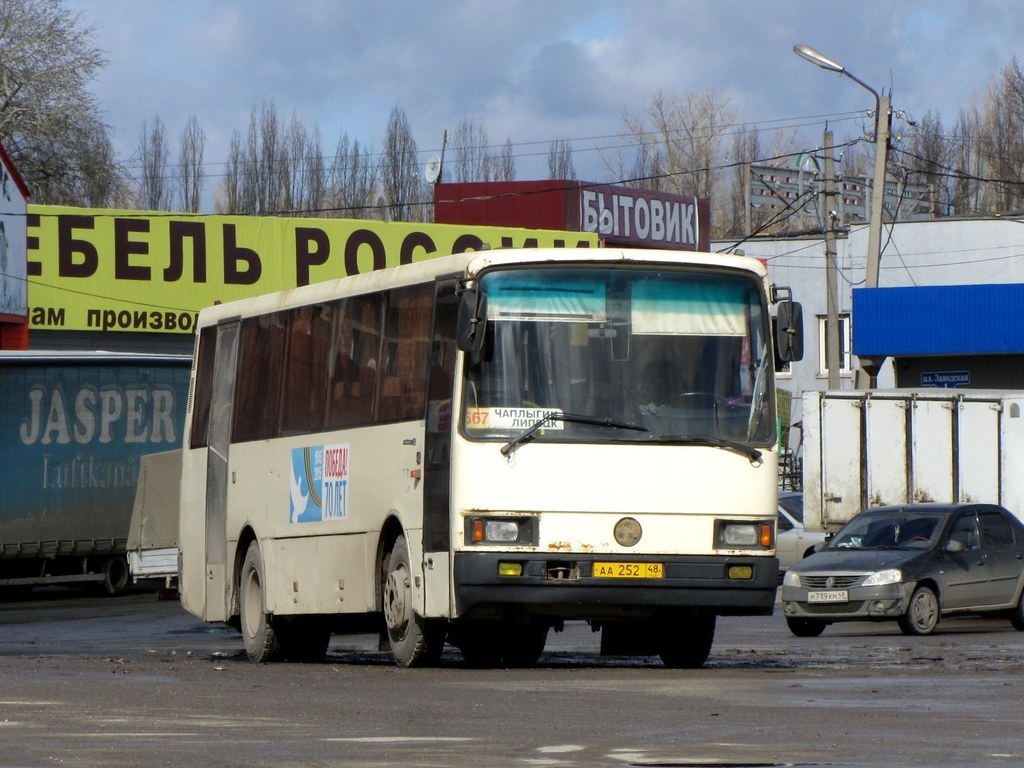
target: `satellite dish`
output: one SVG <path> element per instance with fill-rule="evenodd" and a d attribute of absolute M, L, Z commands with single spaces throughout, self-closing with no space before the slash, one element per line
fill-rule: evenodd
<path fill-rule="evenodd" d="M 442 165 L 442 161 L 440 155 L 434 154 L 427 162 L 424 169 L 424 174 L 425 180 L 429 183 L 433 183 L 437 182 L 440 176 Z"/>

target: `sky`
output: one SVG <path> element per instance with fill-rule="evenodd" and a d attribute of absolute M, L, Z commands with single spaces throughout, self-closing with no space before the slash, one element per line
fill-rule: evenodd
<path fill-rule="evenodd" d="M 780 129 L 814 149 L 828 121 L 839 142 L 863 135 L 875 97 L 848 77 L 816 67 L 792 53 L 795 43 L 811 45 L 877 91 L 891 91 L 896 135 L 930 111 L 951 129 L 961 109 L 979 101 L 1014 56 L 1024 61 L 1024 16 L 1016 0 L 865 0 L 855 3 L 820 0 L 782 0 L 772 3 L 737 0 L 505 0 L 401 0 L 373 2 L 341 0 L 65 0 L 109 60 L 92 84 L 119 157 L 126 161 L 137 151 L 143 122 L 163 121 L 174 159 L 185 122 L 194 113 L 206 135 L 205 161 L 208 178 L 221 173 L 233 132 L 245 133 L 252 112 L 270 104 L 285 121 L 295 115 L 307 129 L 319 128 L 325 153 L 331 153 L 342 135 L 379 150 L 391 110 L 398 106 L 406 115 L 424 163 L 441 148 L 442 136 L 468 117 L 483 125 L 496 148 L 511 140 L 519 179 L 546 178 L 548 146 L 556 139 L 570 143 L 579 179 L 609 182 L 608 161 L 623 143 L 624 115 L 642 115 L 652 95 L 660 91 L 669 99 L 710 90 L 733 107 L 738 121 L 758 130 L 762 149 Z"/>

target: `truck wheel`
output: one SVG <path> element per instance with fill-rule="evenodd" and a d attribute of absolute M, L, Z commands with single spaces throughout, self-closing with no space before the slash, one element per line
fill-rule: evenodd
<path fill-rule="evenodd" d="M 899 620 L 899 625 L 903 633 L 907 635 L 928 635 L 934 630 L 938 622 L 940 610 L 937 596 L 931 588 L 924 586 L 916 588 L 912 596 L 906 613 Z"/>
<path fill-rule="evenodd" d="M 424 666 L 437 663 L 442 653 L 446 631 L 444 623 L 425 619 L 415 613 L 412 585 L 412 575 L 409 552 L 404 536 L 398 536 L 389 557 L 382 586 L 382 601 L 389 645 L 396 664 L 403 667 Z"/>
<path fill-rule="evenodd" d="M 709 656 L 715 634 L 716 620 L 715 615 L 698 615 L 670 621 L 662 630 L 659 642 L 659 655 L 665 665 L 670 668 L 693 669 L 701 667 Z"/>
<path fill-rule="evenodd" d="M 250 661 L 257 663 L 279 661 L 283 659 L 283 650 L 277 633 L 265 609 L 263 582 L 264 578 L 264 570 L 258 542 L 252 541 L 249 546 L 244 560 L 240 577 L 239 593 L 240 627 L 247 656 Z"/>
<path fill-rule="evenodd" d="M 107 558 L 103 564 L 103 580 L 102 584 L 104 592 L 108 595 L 115 596 L 124 592 L 130 582 L 130 574 L 126 558 L 120 555 Z"/>
<path fill-rule="evenodd" d="M 826 626 L 826 622 L 819 620 L 793 617 L 786 619 L 789 629 L 795 636 L 804 638 L 817 637 L 822 634 Z"/>

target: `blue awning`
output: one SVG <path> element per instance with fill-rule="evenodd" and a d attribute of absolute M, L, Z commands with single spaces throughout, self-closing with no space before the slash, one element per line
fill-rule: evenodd
<path fill-rule="evenodd" d="M 853 353 L 859 357 L 1017 354 L 1024 353 L 1024 284 L 993 284 L 892 288 L 862 288 L 853 290 Z"/>

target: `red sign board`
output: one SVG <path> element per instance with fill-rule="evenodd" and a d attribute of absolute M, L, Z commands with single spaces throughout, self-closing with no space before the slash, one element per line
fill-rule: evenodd
<path fill-rule="evenodd" d="M 707 199 L 621 186 L 561 180 L 457 183 L 435 185 L 435 223 L 507 226 L 597 233 L 606 245 L 706 251 L 710 248 L 710 205 Z"/>

